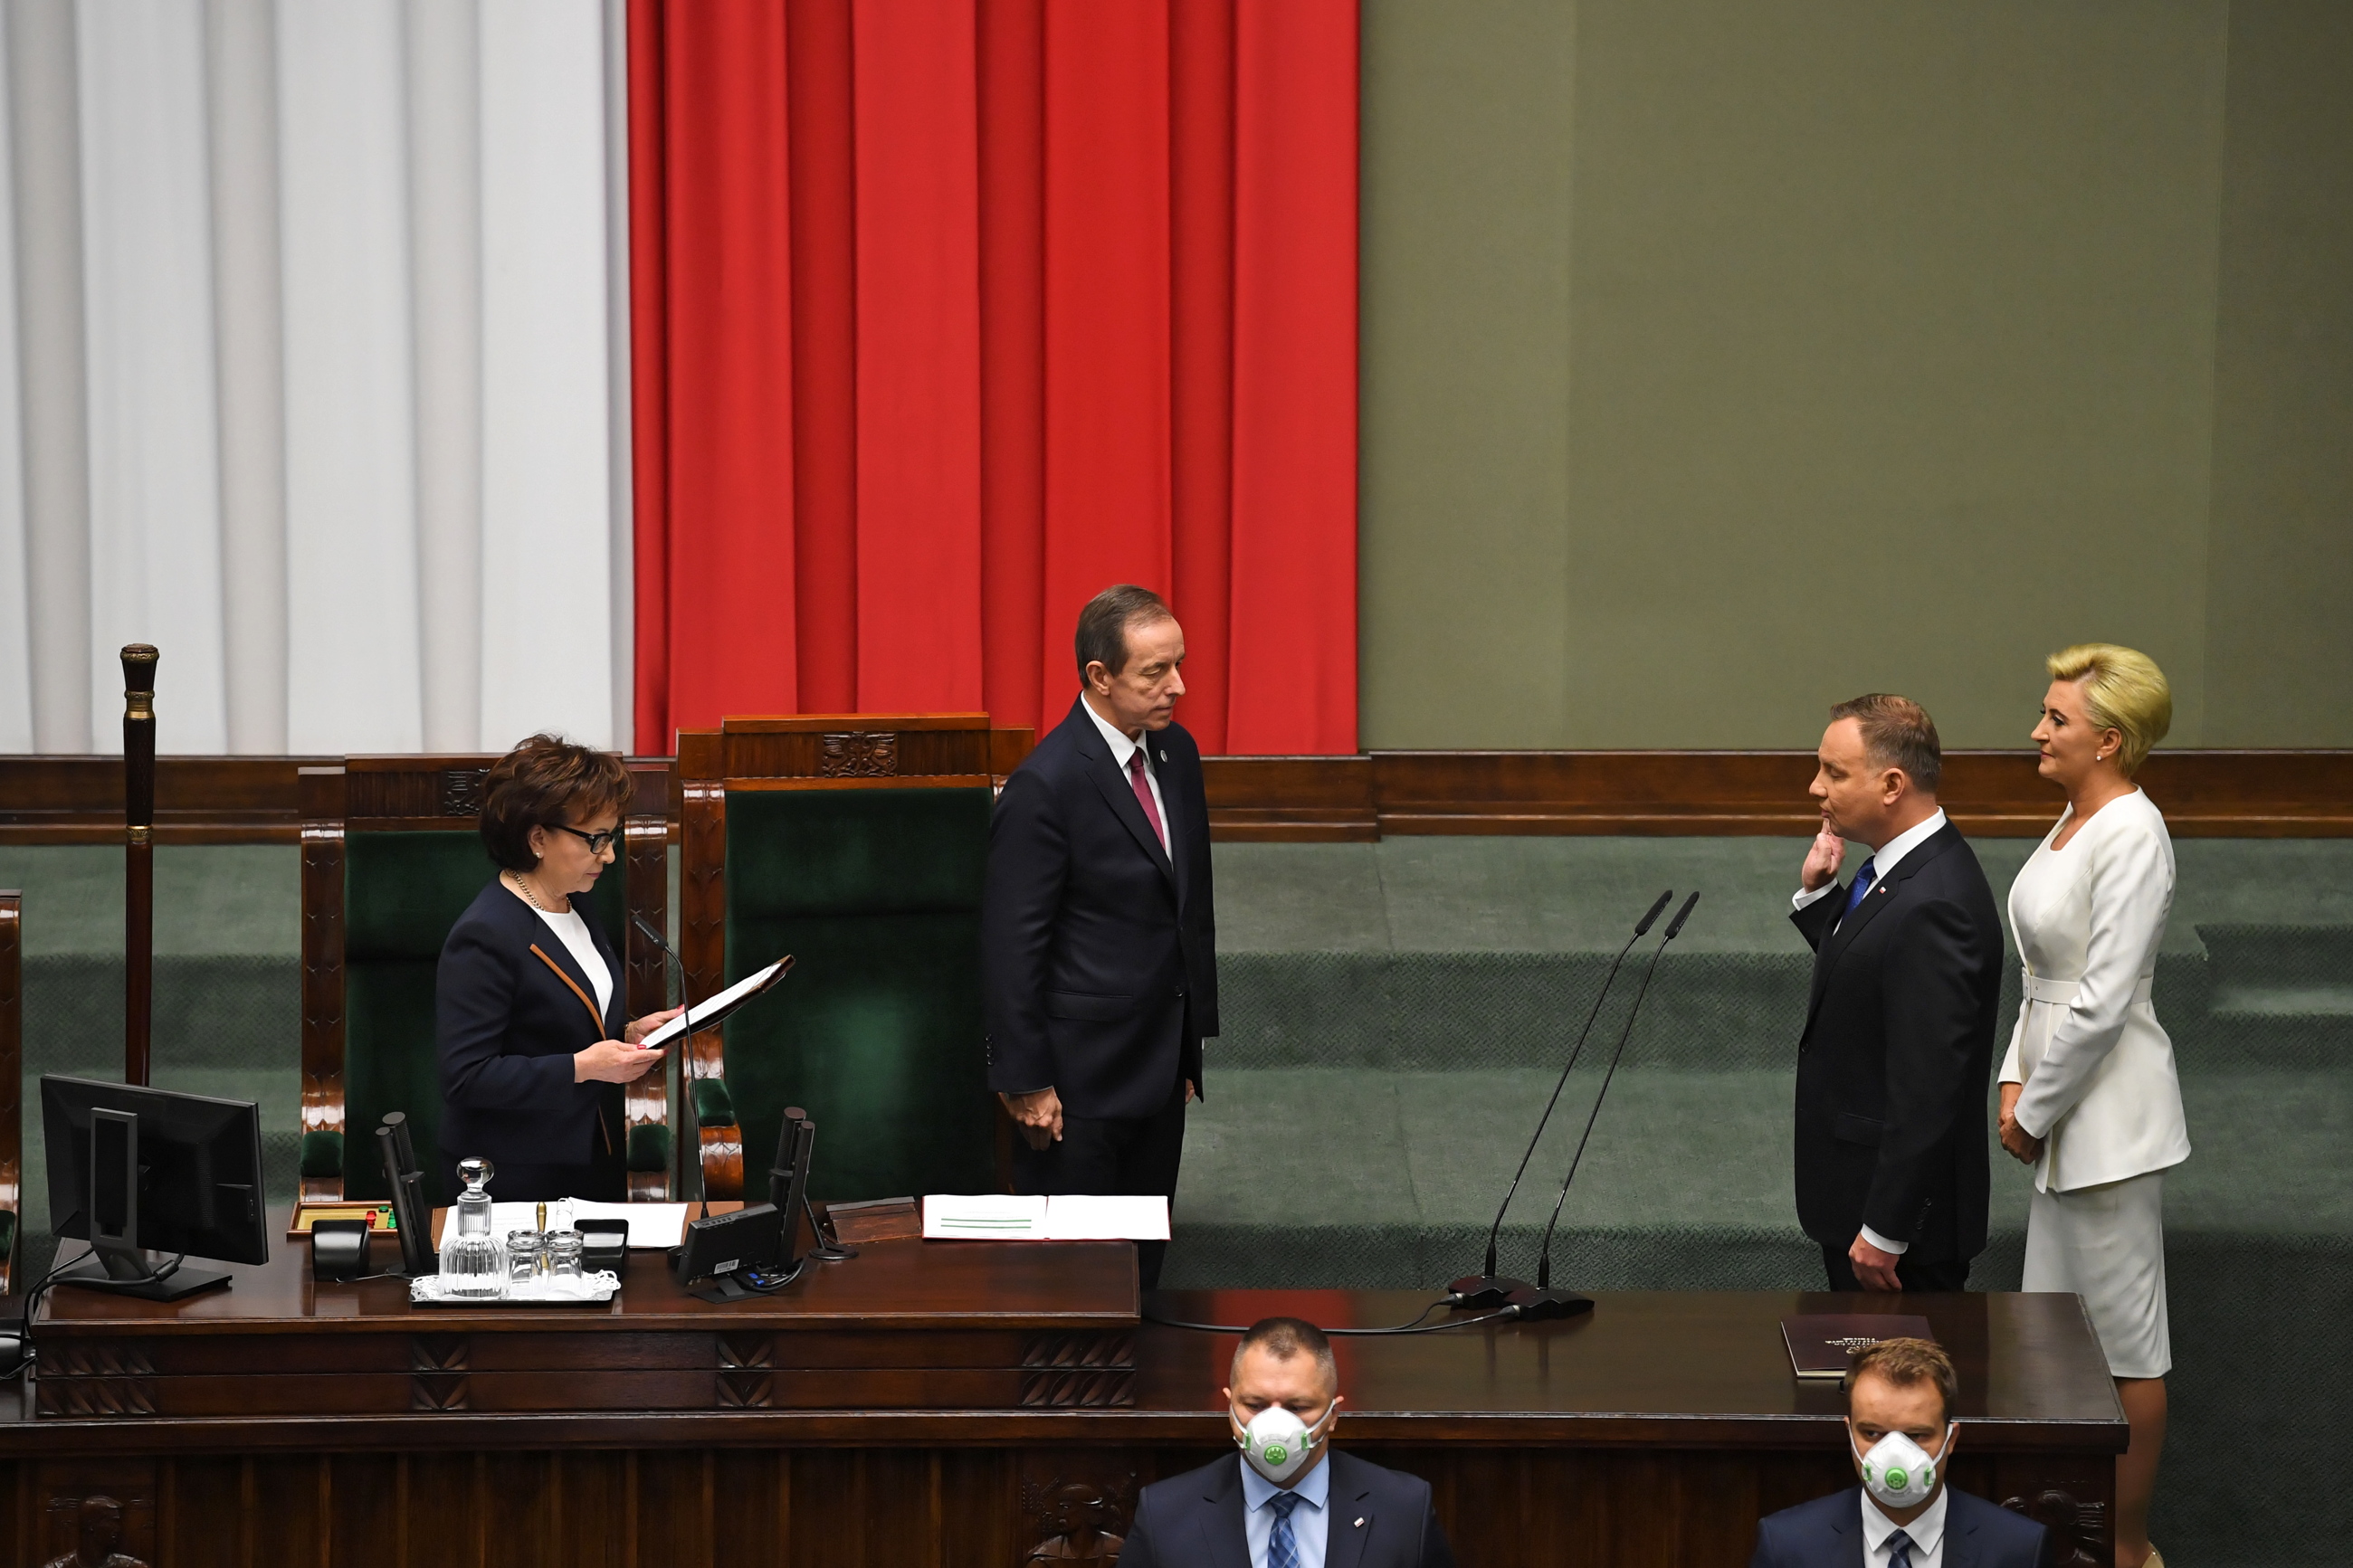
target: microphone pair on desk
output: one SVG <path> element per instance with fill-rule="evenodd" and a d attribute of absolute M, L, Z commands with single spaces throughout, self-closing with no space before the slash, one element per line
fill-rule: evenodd
<path fill-rule="evenodd" d="M 1491 1228 L 1482 1275 L 1461 1277 L 1450 1284 L 1446 1305 L 1457 1309 L 1494 1310 L 1493 1317 L 1536 1321 L 1572 1316 L 1592 1310 L 1590 1297 L 1550 1288 L 1550 1243 L 1569 1189 L 1664 948 L 1677 937 L 1701 896 L 1694 891 L 1676 912 L 1650 962 L 1543 1235 L 1535 1283 L 1499 1275 L 1497 1248 L 1501 1225 L 1620 968 L 1632 946 L 1647 934 L 1673 895 L 1671 889 L 1659 895 L 1613 960 Z"/>

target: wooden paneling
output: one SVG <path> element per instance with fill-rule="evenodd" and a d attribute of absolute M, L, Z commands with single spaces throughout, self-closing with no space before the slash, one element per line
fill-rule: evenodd
<path fill-rule="evenodd" d="M 1337 757 L 1216 757 L 1204 759 L 1213 829 L 1220 840 L 1367 840 L 1388 834 L 1806 835 L 1815 820 L 1805 791 L 1814 767 L 1810 752 L 1379 752 Z M 2159 751 L 2140 775 L 2177 837 L 2353 837 L 2353 751 Z M 894 773 L 826 773 L 825 735 L 878 734 L 874 717 L 739 722 L 851 726 L 835 731 L 765 730 L 712 738 L 702 778 L 1005 775 L 1029 750 L 1029 731 L 969 730 L 901 735 L 891 760 Z M 163 758 L 158 763 L 157 842 L 297 842 L 301 818 L 296 768 L 330 758 Z M 0 843 L 119 843 L 121 836 L 122 781 L 119 759 L 0 757 Z M 1963 830 L 1981 836 L 2040 836 L 2056 817 L 2061 800 L 2037 775 L 2028 752 L 1963 752 L 1947 755 L 1942 800 Z M 676 843 L 685 792 L 679 770 L 655 759 L 633 760 L 641 788 L 631 808 L 633 843 L 655 817 Z M 401 800 L 369 804 L 422 815 L 376 818 L 378 824 L 447 820 L 440 780 L 410 779 Z M 837 767 L 880 768 L 881 754 L 871 745 L 838 748 Z"/>
<path fill-rule="evenodd" d="M 1230 1445 L 1116 1445 L 776 1447 L 319 1453 L 0 1461 L 0 1485 L 17 1499 L 18 1563 L 39 1564 L 73 1552 L 89 1500 L 113 1499 L 120 1550 L 144 1563 L 186 1567 L 328 1562 L 346 1568 L 1018 1568 L 1026 1563 L 1080 1560 L 1112 1568 L 1142 1488 L 1222 1457 L 1232 1463 Z M 1490 1439 L 1430 1446 L 1352 1441 L 1344 1424 L 1337 1441 L 1359 1457 L 1428 1479 L 1440 1521 L 1460 1562 L 1736 1568 L 1748 1561 L 1760 1516 L 1852 1485 L 1852 1471 L 1835 1447 L 1789 1454 L 1575 1449 Z M 2007 1459 L 1961 1449 L 1952 1484 L 2056 1523 L 2064 1533 L 2058 1562 L 2086 1563 L 2106 1547 L 2106 1477 L 2101 1461 L 2041 1463 L 2032 1495 L 2013 1489 Z"/>
<path fill-rule="evenodd" d="M 1204 760 L 1213 832 L 1224 840 L 1364 839 L 1389 834 L 1600 834 L 1654 836 L 1810 836 L 1818 820 L 1807 791 L 1815 765 L 1810 752 L 1382 752 L 1331 758 L 1214 758 Z M 2353 837 L 2353 752 L 2177 751 L 2153 754 L 2138 777 L 2178 837 Z M 2036 773 L 2031 752 L 1964 752 L 1947 755 L 1940 799 L 1962 831 L 1984 837 L 2041 837 L 2064 802 Z"/>

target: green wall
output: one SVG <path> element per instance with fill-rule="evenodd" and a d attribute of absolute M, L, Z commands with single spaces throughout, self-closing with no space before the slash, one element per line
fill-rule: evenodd
<path fill-rule="evenodd" d="M 1366 0 L 1364 45 L 1362 730 L 1366 747 L 1810 746 L 1826 704 L 1866 689 L 1902 689 L 1928 704 L 1951 746 L 2022 745 L 2051 647 L 2091 637 L 2135 643 L 2163 663 L 2177 689 L 2176 745 L 2353 745 L 2353 9 L 2339 3 L 1889 4 L 1884 0 Z"/>

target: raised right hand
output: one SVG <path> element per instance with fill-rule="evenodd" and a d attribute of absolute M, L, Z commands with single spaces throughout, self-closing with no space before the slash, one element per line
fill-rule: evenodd
<path fill-rule="evenodd" d="M 1836 880 L 1842 864 L 1845 848 L 1844 841 L 1825 824 L 1815 836 L 1801 868 L 1801 886 L 1808 893 L 1816 890 Z"/>
<path fill-rule="evenodd" d="M 625 1084 L 635 1080 L 664 1061 L 664 1052 L 646 1049 L 609 1038 L 596 1043 L 574 1055 L 575 1083 L 594 1080 Z"/>

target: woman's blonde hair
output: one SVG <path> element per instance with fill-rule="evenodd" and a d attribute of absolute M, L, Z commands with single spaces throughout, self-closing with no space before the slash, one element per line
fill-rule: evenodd
<path fill-rule="evenodd" d="M 2116 760 L 2120 773 L 2130 778 L 2152 748 L 2168 734 L 2173 712 L 2169 685 L 2158 666 L 2146 655 L 2129 647 L 2099 643 L 2073 646 L 2048 658 L 2045 669 L 2053 680 L 2080 681 L 2090 718 L 2099 728 L 2117 730 L 2123 740 Z"/>

